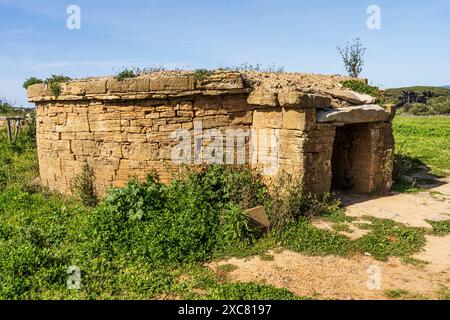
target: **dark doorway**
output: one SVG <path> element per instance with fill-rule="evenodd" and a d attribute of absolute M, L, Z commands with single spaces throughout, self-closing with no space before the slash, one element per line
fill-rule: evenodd
<path fill-rule="evenodd" d="M 336 135 L 333 148 L 332 165 L 332 190 L 341 190 L 343 191 L 355 189 L 359 189 L 360 184 L 368 179 L 367 164 L 368 166 L 366 154 L 370 148 L 370 136 L 367 124 L 350 124 L 336 127 Z"/>

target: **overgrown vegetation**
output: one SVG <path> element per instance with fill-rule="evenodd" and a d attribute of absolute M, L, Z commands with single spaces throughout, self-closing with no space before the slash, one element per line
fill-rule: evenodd
<path fill-rule="evenodd" d="M 215 70 L 220 71 L 228 71 L 245 72 L 249 72 L 253 71 L 257 72 L 280 73 L 284 73 L 284 67 L 278 66 L 274 63 L 271 65 L 265 67 L 261 64 L 256 64 L 242 63 L 244 64 L 228 67 L 221 67 L 214 69 L 204 69 L 204 68 L 193 70 L 192 74 L 196 80 L 202 80 L 213 74 Z"/>
<path fill-rule="evenodd" d="M 271 185 L 272 193 L 277 195 L 267 199 L 265 205 L 268 210 L 271 222 L 275 232 L 282 232 L 288 226 L 296 222 L 301 217 L 305 217 L 310 218 L 316 216 L 326 216 L 340 210 L 340 205 L 339 201 L 333 199 L 329 194 L 325 194 L 322 199 L 318 199 L 310 194 L 304 192 L 303 185 L 296 180 L 293 175 L 285 174 L 281 174 L 277 180 Z"/>
<path fill-rule="evenodd" d="M 44 81 L 35 77 L 30 77 L 24 81 L 23 86 L 24 89 L 28 89 L 28 87 L 35 84 L 39 84 L 44 83 Z"/>
<path fill-rule="evenodd" d="M 115 76 L 116 80 L 120 81 L 124 81 L 124 80 L 133 78 L 137 77 L 138 74 L 136 73 L 134 69 L 129 69 L 127 68 L 120 72 Z"/>
<path fill-rule="evenodd" d="M 210 299 L 221 300 L 299 300 L 304 298 L 297 297 L 287 290 L 259 284 L 247 283 L 240 283 L 236 284 L 228 284 L 217 287 L 206 297 Z"/>
<path fill-rule="evenodd" d="M 435 221 L 430 220 L 426 221 L 433 227 L 433 232 L 432 232 L 434 235 L 443 236 L 450 234 L 450 220 L 439 221 Z"/>
<path fill-rule="evenodd" d="M 347 81 L 342 81 L 341 83 L 344 88 L 347 88 L 359 93 L 363 94 L 367 94 L 377 99 L 376 102 L 377 104 L 382 105 L 385 103 L 385 97 L 383 91 L 381 91 L 378 87 L 369 85 L 365 82 L 360 80 L 345 80 Z"/>
<path fill-rule="evenodd" d="M 450 97 L 440 96 L 442 97 L 438 97 L 432 98 L 425 103 L 413 103 L 406 105 L 400 109 L 400 113 L 403 113 L 420 116 L 421 115 L 450 115 Z"/>
<path fill-rule="evenodd" d="M 94 246 L 94 253 L 109 259 L 119 255 L 129 260 L 138 260 L 153 265 L 176 265 L 180 263 L 206 261 L 216 250 L 234 246 L 245 246 L 251 244 L 255 236 L 248 226 L 246 218 L 238 204 L 233 202 L 224 176 L 224 172 L 216 167 L 212 167 L 201 173 L 190 173 L 187 180 L 177 180 L 166 186 L 158 182 L 153 176 L 149 176 L 146 182 L 140 183 L 132 181 L 124 188 L 110 191 L 101 207 L 93 213 L 91 227 L 96 237 L 92 239 Z"/>
<path fill-rule="evenodd" d="M 410 227 L 385 219 L 381 219 L 370 217 L 366 218 L 373 223 L 370 228 L 372 232 L 354 241 L 359 251 L 363 253 L 367 252 L 374 256 L 377 260 L 386 260 L 389 256 L 406 257 L 420 250 L 425 244 L 425 240 L 424 236 L 425 232 L 423 229 Z"/>
<path fill-rule="evenodd" d="M 0 116 L 24 116 L 28 113 L 33 114 L 33 110 L 25 109 L 26 108 L 14 107 L 14 102 L 11 102 L 0 100 Z"/>
<path fill-rule="evenodd" d="M 412 86 L 412 87 L 390 88 L 385 90 L 385 93 L 388 98 L 393 99 L 398 99 L 401 95 L 402 97 L 403 92 L 413 92 L 419 94 L 425 92 L 430 92 L 437 97 L 441 96 L 445 96 L 450 97 L 450 89 L 442 87 L 426 86 Z"/>
<path fill-rule="evenodd" d="M 76 177 L 74 181 L 72 186 L 74 194 L 76 195 L 85 206 L 95 207 L 99 202 L 95 187 L 95 173 L 92 167 L 87 161 L 84 162 L 80 173 Z"/>
<path fill-rule="evenodd" d="M 390 220 L 380 219 L 369 217 L 365 218 L 372 223 L 365 225 L 371 232 L 356 240 L 352 240 L 333 231 L 315 228 L 308 219 L 302 218 L 287 229 L 283 236 L 282 245 L 287 248 L 310 255 L 334 255 L 347 256 L 358 253 L 361 254 L 368 253 L 378 260 L 386 260 L 389 256 L 407 257 L 421 249 L 425 245 L 424 230 L 417 228 L 408 227 Z"/>
<path fill-rule="evenodd" d="M 242 174 L 220 167 L 211 167 L 198 174 L 190 172 L 186 180 L 178 180 L 167 186 L 160 184 L 152 175 L 143 183 L 131 181 L 125 188 L 112 190 L 98 208 L 94 209 L 80 205 L 76 201 L 28 186 L 36 174 L 34 140 L 22 133 L 16 145 L 1 140 L 2 188 L 0 192 L 0 282 L 0 298 L 6 299 L 117 298 L 161 298 L 173 296 L 192 298 L 225 298 L 243 295 L 248 298 L 273 297 L 287 298 L 294 297 L 286 291 L 259 285 L 238 285 L 230 291 L 223 279 L 216 278 L 209 270 L 196 264 L 210 258 L 215 251 L 225 252 L 227 247 L 248 246 L 260 236 L 249 229 L 242 208 L 253 205 L 261 199 L 264 193 L 259 186 L 255 188 L 248 187 L 240 194 L 236 186 L 247 184 L 252 172 L 241 169 Z M 81 290 L 71 290 L 66 287 L 67 271 L 70 266 L 80 267 L 82 277 Z M 200 294 L 192 292 L 194 288 L 205 292 Z"/>
<path fill-rule="evenodd" d="M 145 182 L 130 181 L 124 188 L 112 189 L 104 200 L 94 209 L 92 199 L 95 173 L 86 164 L 79 177 L 79 188 L 88 200 L 83 202 L 47 192 L 33 183 L 36 172 L 36 153 L 33 131 L 21 131 L 17 143 L 6 142 L 3 131 L 0 143 L 0 272 L 0 298 L 5 299 L 145 299 L 157 298 L 216 299 L 298 299 L 288 291 L 258 284 L 234 284 L 223 274 L 232 271 L 232 266 L 225 267 L 217 273 L 201 265 L 206 261 L 220 257 L 258 255 L 267 260 L 274 258 L 266 252 L 282 247 L 310 255 L 347 255 L 368 253 L 383 261 L 392 256 L 399 256 L 406 260 L 425 245 L 424 229 L 408 227 L 392 221 L 367 217 L 365 227 L 369 233 L 355 241 L 333 231 L 319 229 L 313 226 L 310 217 L 320 216 L 329 221 L 344 224 L 355 219 L 345 216 L 339 202 L 328 195 L 319 200 L 303 192 L 302 186 L 293 176 L 283 175 L 271 188 L 267 188 L 258 173 L 244 167 L 210 166 L 183 173 L 169 185 L 161 184 L 155 175 L 150 175 Z M 418 150 L 411 148 L 411 137 L 442 138 L 448 135 L 447 122 L 439 120 L 432 125 L 419 122 L 414 131 L 408 118 L 406 122 L 396 119 L 396 139 L 409 138 L 405 143 L 405 154 L 411 157 L 418 154 Z M 244 210 L 261 205 L 266 206 L 273 228 L 266 236 L 249 226 Z M 81 269 L 81 289 L 70 290 L 66 285 L 70 265 Z M 436 234 L 443 235 L 448 234 L 448 222 L 438 222 L 433 225 Z M 424 159 L 424 163 L 448 164 L 448 159 L 436 161 L 438 154 L 434 151 L 433 157 Z"/>
<path fill-rule="evenodd" d="M 417 87 L 411 87 L 388 89 L 384 92 L 390 102 L 397 105 L 399 114 L 404 114 L 420 116 L 441 115 L 450 115 L 450 89 L 441 87 L 415 86 Z"/>
<path fill-rule="evenodd" d="M 47 85 L 52 94 L 56 97 L 57 97 L 61 95 L 61 83 L 66 82 L 71 80 L 71 78 L 63 75 L 51 75 L 51 76 L 44 80 L 33 77 L 29 78 L 28 79 L 24 81 L 23 86 L 26 90 L 30 86 L 34 84 L 36 84 L 43 83 Z"/>
<path fill-rule="evenodd" d="M 197 69 L 193 71 L 192 74 L 194 77 L 194 79 L 199 81 L 204 79 L 211 75 L 213 72 L 213 71 L 206 69 Z"/>
<path fill-rule="evenodd" d="M 50 90 L 55 97 L 56 97 L 60 96 L 61 92 L 61 83 L 64 82 L 71 80 L 71 78 L 61 75 L 52 75 L 52 76 L 48 78 L 43 82 L 46 84 L 47 84 Z"/>

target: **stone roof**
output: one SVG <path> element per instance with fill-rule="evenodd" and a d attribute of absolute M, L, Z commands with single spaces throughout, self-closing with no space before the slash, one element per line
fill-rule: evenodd
<path fill-rule="evenodd" d="M 341 82 L 350 78 L 337 75 L 327 75 L 296 73 L 276 73 L 252 71 L 245 71 L 239 72 L 218 70 L 204 76 L 199 76 L 191 71 L 159 71 L 120 81 L 113 77 L 89 78 L 65 82 L 60 84 L 61 94 L 55 98 L 46 84 L 31 85 L 28 89 L 28 97 L 30 102 L 61 100 L 106 100 L 129 99 L 163 99 L 197 95 L 215 95 L 249 93 L 249 104 L 268 106 L 281 106 L 298 105 L 302 102 L 307 107 L 342 107 L 375 103 L 375 99 L 369 96 L 356 93 L 342 87 Z"/>

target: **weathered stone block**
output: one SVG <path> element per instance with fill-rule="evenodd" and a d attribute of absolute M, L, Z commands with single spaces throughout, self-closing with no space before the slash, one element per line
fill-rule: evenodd
<path fill-rule="evenodd" d="M 305 94 L 302 99 L 302 107 L 305 108 L 314 108 L 319 109 L 328 108 L 332 105 L 331 104 L 332 99 L 330 97 L 314 94 Z"/>
<path fill-rule="evenodd" d="M 123 157 L 130 160 L 158 160 L 157 154 L 158 155 L 159 148 L 157 143 L 133 143 L 135 144 L 125 145 L 122 147 Z"/>
<path fill-rule="evenodd" d="M 120 120 L 104 120 L 102 121 L 92 121 L 89 123 L 90 127 L 90 131 L 97 132 L 107 132 L 120 131 L 121 125 L 121 124 Z"/>
<path fill-rule="evenodd" d="M 274 107 L 278 106 L 278 103 L 277 94 L 269 91 L 261 90 L 257 90 L 259 91 L 254 91 L 249 94 L 247 101 L 249 105 L 262 106 L 270 107 Z"/>
<path fill-rule="evenodd" d="M 180 91 L 195 90 L 195 81 L 193 77 L 183 76 L 179 76 L 177 77 L 162 77 L 155 79 L 150 79 L 150 91 Z"/>
<path fill-rule="evenodd" d="M 291 129 L 303 131 L 309 131 L 315 129 L 316 123 L 316 113 L 315 109 L 307 109 L 287 108 L 283 108 L 282 114 L 283 116 L 283 129 Z"/>
<path fill-rule="evenodd" d="M 243 112 L 238 112 L 230 113 L 229 116 L 230 121 L 230 125 L 251 125 L 253 121 L 253 111 L 241 111 Z"/>
<path fill-rule="evenodd" d="M 281 129 L 283 126 L 283 115 L 280 108 L 276 109 L 256 109 L 253 114 L 253 128 L 275 128 Z"/>
<path fill-rule="evenodd" d="M 149 90 L 150 86 L 150 78 L 133 78 L 131 79 L 127 79 L 120 81 L 116 79 L 109 79 L 107 82 L 107 88 L 108 92 L 113 93 L 145 92 Z"/>
<path fill-rule="evenodd" d="M 280 106 L 285 107 L 301 107 L 303 101 L 304 93 L 300 92 L 292 91 L 288 91 L 290 92 L 281 92 L 278 94 L 278 98 Z"/>

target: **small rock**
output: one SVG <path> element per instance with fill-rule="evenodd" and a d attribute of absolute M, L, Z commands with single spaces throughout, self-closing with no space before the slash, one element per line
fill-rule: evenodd
<path fill-rule="evenodd" d="M 246 215 L 249 217 L 250 221 L 250 226 L 253 227 L 267 231 L 270 229 L 270 221 L 267 215 L 263 206 L 259 206 L 245 211 Z"/>

